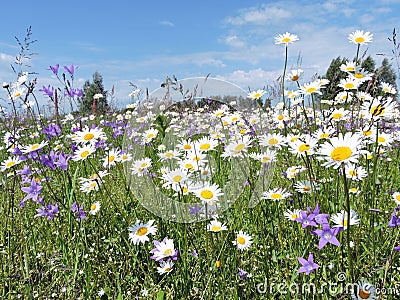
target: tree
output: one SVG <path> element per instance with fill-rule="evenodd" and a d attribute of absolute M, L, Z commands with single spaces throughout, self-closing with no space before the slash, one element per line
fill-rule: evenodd
<path fill-rule="evenodd" d="M 382 59 L 382 65 L 375 71 L 378 79 L 379 83 L 385 82 L 391 84 L 395 87 L 396 87 L 396 81 L 397 77 L 395 72 L 392 66 L 387 58 Z"/>
<path fill-rule="evenodd" d="M 331 61 L 331 63 L 327 70 L 326 74 L 322 77 L 327 79 L 331 82 L 330 83 L 326 88 L 322 89 L 322 93 L 323 93 L 321 97 L 323 99 L 334 99 L 334 98 L 339 91 L 341 89 L 338 87 L 338 83 L 339 85 L 341 79 L 346 78 L 347 74 L 344 72 L 340 70 L 340 66 L 348 61 L 347 58 L 342 58 L 339 56 Z"/>
<path fill-rule="evenodd" d="M 102 112 L 106 111 L 108 107 L 107 98 L 107 92 L 104 87 L 103 82 L 103 78 L 101 74 L 96 71 L 93 75 L 93 82 L 91 83 L 87 79 L 82 88 L 82 96 L 79 101 L 80 101 L 80 108 L 81 112 L 87 113 L 93 111 L 94 105 L 96 112 Z M 95 97 L 98 99 L 94 99 L 95 95 L 102 95 L 102 97 Z"/>

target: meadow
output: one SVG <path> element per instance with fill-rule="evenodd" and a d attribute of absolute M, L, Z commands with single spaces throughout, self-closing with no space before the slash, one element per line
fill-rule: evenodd
<path fill-rule="evenodd" d="M 52 65 L 48 71 L 59 79 L 59 87 L 39 86 L 32 72 L 24 70 L 24 51 L 17 57 L 16 80 L 2 85 L 8 95 L 9 108 L 0 112 L 0 227 L 0 299 L 400 299 L 400 195 L 399 164 L 400 116 L 396 86 L 378 80 L 380 74 L 370 74 L 361 69 L 363 47 L 372 42 L 372 33 L 357 30 L 349 35 L 349 47 L 354 47 L 355 59 L 340 66 L 340 71 L 347 76 L 337 84 L 337 93 L 332 99 L 322 99 L 322 91 L 334 83 L 321 77 L 303 83 L 303 69 L 288 69 L 287 63 L 291 44 L 299 40 L 295 34 L 287 33 L 276 36 L 275 42 L 286 54 L 278 90 L 272 104 L 268 105 L 266 88 L 249 91 L 246 99 L 227 100 L 196 97 L 196 91 L 186 91 L 176 79 L 166 81 L 164 87 L 181 93 L 183 102 L 145 97 L 136 89 L 130 95 L 132 102 L 123 109 L 85 114 L 59 114 L 56 108 L 63 97 L 66 104 L 79 97 L 80 91 L 74 84 L 75 66 Z M 53 116 L 41 115 L 37 94 L 45 95 L 54 107 Z"/>

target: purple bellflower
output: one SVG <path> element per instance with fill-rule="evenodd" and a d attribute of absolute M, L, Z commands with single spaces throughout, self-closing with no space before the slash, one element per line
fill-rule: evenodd
<path fill-rule="evenodd" d="M 298 257 L 298 261 L 303 265 L 299 268 L 298 273 L 300 273 L 305 272 L 307 276 L 308 275 L 312 272 L 320 267 L 319 265 L 313 262 L 313 255 L 314 254 L 310 253 L 307 261 L 304 258 L 300 257 Z"/>

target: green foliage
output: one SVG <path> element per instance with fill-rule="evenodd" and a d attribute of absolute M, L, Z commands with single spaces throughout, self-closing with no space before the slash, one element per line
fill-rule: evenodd
<path fill-rule="evenodd" d="M 91 83 L 87 79 L 82 88 L 82 96 L 79 100 L 80 107 L 80 111 L 84 113 L 88 113 L 92 112 L 94 99 L 92 98 L 97 94 L 101 94 L 103 97 L 96 100 L 96 112 L 100 112 L 102 113 L 106 111 L 108 107 L 107 98 L 107 92 L 104 87 L 103 82 L 103 78 L 100 73 L 96 71 L 93 75 L 93 82 Z"/>

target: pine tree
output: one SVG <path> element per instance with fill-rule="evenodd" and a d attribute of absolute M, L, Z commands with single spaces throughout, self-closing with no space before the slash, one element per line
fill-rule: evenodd
<path fill-rule="evenodd" d="M 82 88 L 82 96 L 80 99 L 80 108 L 81 112 L 86 113 L 92 112 L 94 100 L 96 103 L 96 112 L 102 112 L 106 111 L 108 107 L 107 98 L 107 92 L 104 87 L 103 82 L 103 78 L 100 73 L 96 71 L 93 75 L 93 82 L 91 83 L 87 79 Z M 100 94 L 104 97 L 99 98 L 95 100 L 93 98 L 95 94 Z"/>
<path fill-rule="evenodd" d="M 379 83 L 384 82 L 392 84 L 395 88 L 396 86 L 396 81 L 397 77 L 395 72 L 392 66 L 387 58 L 385 58 L 382 60 L 382 64 L 376 71 L 377 78 L 379 82 Z"/>
<path fill-rule="evenodd" d="M 323 95 L 322 93 L 321 99 L 325 99 L 330 100 L 334 99 L 334 98 L 339 91 L 341 89 L 338 87 L 338 83 L 339 85 L 341 79 L 346 78 L 347 74 L 344 72 L 340 70 L 340 66 L 348 61 L 346 58 L 342 58 L 339 56 L 331 61 L 331 63 L 327 70 L 326 74 L 322 77 L 328 79 L 330 82 L 326 89 L 322 89 Z"/>

